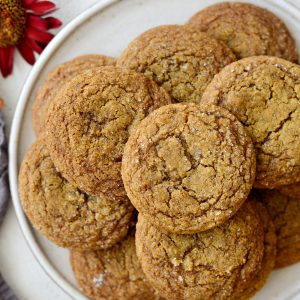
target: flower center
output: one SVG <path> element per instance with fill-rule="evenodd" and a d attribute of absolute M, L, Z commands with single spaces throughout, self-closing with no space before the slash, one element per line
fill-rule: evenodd
<path fill-rule="evenodd" d="M 25 10 L 22 5 L 20 0 L 0 0 L 0 47 L 3 48 L 17 45 L 22 37 L 24 33 L 26 21 L 26 17 Z"/>

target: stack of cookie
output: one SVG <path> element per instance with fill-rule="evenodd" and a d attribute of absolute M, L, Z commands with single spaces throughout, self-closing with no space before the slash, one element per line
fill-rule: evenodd
<path fill-rule="evenodd" d="M 262 287 L 273 268 L 287 266 L 300 260 L 300 167 L 300 67 L 296 64 L 298 57 L 293 39 L 285 26 L 276 16 L 264 9 L 249 4 L 233 3 L 221 3 L 200 11 L 184 25 L 159 26 L 142 34 L 132 41 L 117 60 L 99 55 L 87 55 L 62 64 L 50 74 L 38 92 L 33 109 L 33 125 L 38 138 L 25 157 L 20 170 L 19 189 L 25 213 L 36 228 L 57 245 L 71 249 L 71 264 L 79 286 L 92 299 L 248 299 Z"/>

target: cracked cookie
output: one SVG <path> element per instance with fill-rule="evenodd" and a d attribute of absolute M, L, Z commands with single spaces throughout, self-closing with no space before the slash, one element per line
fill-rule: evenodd
<path fill-rule="evenodd" d="M 73 271 L 78 284 L 85 294 L 91 299 L 96 300 L 100 299 L 119 300 L 119 299 L 126 300 L 138 299 L 145 300 L 157 300 L 162 299 L 155 291 L 146 280 L 136 255 L 134 231 L 131 231 L 127 238 L 108 250 L 102 251 L 85 251 L 83 252 L 76 250 L 71 251 L 70 260 Z"/>
<path fill-rule="evenodd" d="M 104 249 L 112 246 L 126 236 L 128 229 L 132 223 L 134 209 L 127 197 L 121 200 L 107 197 L 100 197 L 90 196 L 82 192 L 77 188 L 65 180 L 57 171 L 49 155 L 44 139 L 39 139 L 31 148 L 26 155 L 22 163 L 19 175 L 19 192 L 23 207 L 26 214 L 33 225 L 37 229 L 50 240 L 56 244 L 62 247 L 81 249 Z"/>
<path fill-rule="evenodd" d="M 276 267 L 279 268 L 293 264 L 300 261 L 300 198 L 296 198 L 288 197 L 275 190 L 262 190 L 259 199 L 263 202 L 267 208 L 269 213 L 271 216 L 275 225 L 277 236 L 277 250 Z"/>
<path fill-rule="evenodd" d="M 295 42 L 284 23 L 279 18 L 269 11 L 260 7 L 245 3 L 221 3 L 210 6 L 194 15 L 186 24 L 208 34 L 213 37 L 225 43 L 234 53 L 238 59 L 252 56 L 263 55 L 276 56 L 297 63 L 298 57 Z"/>
<path fill-rule="evenodd" d="M 115 65 L 115 59 L 106 56 L 100 55 L 93 55 L 83 55 L 75 58 L 60 65 L 56 68 L 49 74 L 37 93 L 32 109 L 32 117 L 33 127 L 35 132 L 38 137 L 45 131 L 45 121 L 49 105 L 61 87 L 62 87 L 73 77 L 77 75 L 81 72 L 88 69 L 104 66 Z"/>
<path fill-rule="evenodd" d="M 171 232 L 190 234 L 206 230 L 222 223 L 236 213 L 246 199 L 251 189 L 255 176 L 255 152 L 251 141 L 241 123 L 225 109 L 212 105 L 207 106 L 191 103 L 179 103 L 162 107 L 145 118 L 131 135 L 125 147 L 122 163 L 122 176 L 125 188 L 131 201 L 140 213 L 146 215 L 149 220 L 157 226 Z"/>
<path fill-rule="evenodd" d="M 257 152 L 257 163 L 256 178 L 254 186 L 258 188 L 272 188 L 293 183 L 300 180 L 300 66 L 276 57 L 259 56 L 242 59 L 226 67 L 218 74 L 214 78 L 203 95 L 201 102 L 219 105 L 225 107 L 239 119 L 251 137 Z"/>
<path fill-rule="evenodd" d="M 247 201 L 251 201 L 252 205 L 253 205 L 256 212 L 260 218 L 264 231 L 264 245 L 263 256 L 262 260 L 261 267 L 258 273 L 252 280 L 244 290 L 240 290 L 232 296 L 232 299 L 237 300 L 247 300 L 251 298 L 255 294 L 263 287 L 268 277 L 273 270 L 275 265 L 277 244 L 277 238 L 274 224 L 265 206 L 261 202 L 257 201 L 256 196 L 254 197 L 252 193 Z"/>
<path fill-rule="evenodd" d="M 155 289 L 164 297 L 168 299 L 179 300 L 187 299 L 192 300 L 205 299 L 210 300 L 233 299 L 239 292 L 249 288 L 261 267 L 263 257 L 264 241 L 263 225 L 253 206 L 250 202 L 246 202 L 238 212 L 225 223 L 210 230 L 192 235 L 184 235 L 162 232 L 141 215 L 139 215 L 136 232 L 136 251 L 146 277 Z"/>
<path fill-rule="evenodd" d="M 102 195 L 125 198 L 126 194 L 120 173 L 123 148 L 133 128 L 154 109 L 171 102 L 169 95 L 153 81 L 143 75 L 131 70 L 113 67 L 104 67 L 87 71 L 74 78 L 59 92 L 50 106 L 47 118 L 47 143 L 51 157 L 56 167 L 69 182 L 77 186 L 82 190 L 92 195 Z"/>
<path fill-rule="evenodd" d="M 226 65 L 236 60 L 234 55 L 226 45 L 221 43 L 205 34 L 185 26 L 175 25 L 158 26 L 143 33 L 130 43 L 128 47 L 117 61 L 117 65 L 135 70 L 144 74 L 152 79 L 159 85 L 168 91 L 176 102 L 199 102 L 202 95 L 206 87 L 215 75 Z"/>
<path fill-rule="evenodd" d="M 300 199 L 300 182 L 296 182 L 298 183 L 295 183 L 287 185 L 279 186 L 277 189 L 280 193 L 289 197 L 298 198 Z"/>

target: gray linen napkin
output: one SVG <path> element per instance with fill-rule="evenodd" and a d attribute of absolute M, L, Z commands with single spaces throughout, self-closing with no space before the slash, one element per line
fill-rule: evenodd
<path fill-rule="evenodd" d="M 0 272 L 0 300 L 17 300 L 17 298 L 12 291 L 7 285 L 4 280 Z"/>
<path fill-rule="evenodd" d="M 6 211 L 9 197 L 8 178 L 8 163 L 7 150 L 7 146 L 4 131 L 4 123 L 2 114 L 0 111 L 0 226 L 2 222 Z"/>
<path fill-rule="evenodd" d="M 4 131 L 4 123 L 2 114 L 0 111 L 0 226 L 2 222 L 7 208 L 8 201 L 10 196 L 8 184 L 8 165 L 7 146 Z M 17 300 L 17 298 L 10 289 L 5 282 L 0 272 L 0 300 Z"/>

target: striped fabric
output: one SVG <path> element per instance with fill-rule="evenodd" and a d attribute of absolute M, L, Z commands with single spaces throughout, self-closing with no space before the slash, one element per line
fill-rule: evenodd
<path fill-rule="evenodd" d="M 4 133 L 4 123 L 3 118 L 1 112 L 0 113 L 0 226 L 2 222 L 6 211 L 9 197 L 8 178 L 8 169 L 7 171 L 8 165 L 7 148 L 6 141 Z"/>
<path fill-rule="evenodd" d="M 0 226 L 2 222 L 7 208 L 7 204 L 9 199 L 8 176 L 7 169 L 8 165 L 7 148 L 6 141 L 4 133 L 4 124 L 3 117 L 0 111 Z M 17 299 L 11 290 L 7 285 L 4 280 L 0 271 L 0 300 L 15 300 Z"/>
<path fill-rule="evenodd" d="M 7 285 L 4 280 L 0 272 L 0 300 L 17 300 L 17 298 L 11 290 Z"/>

